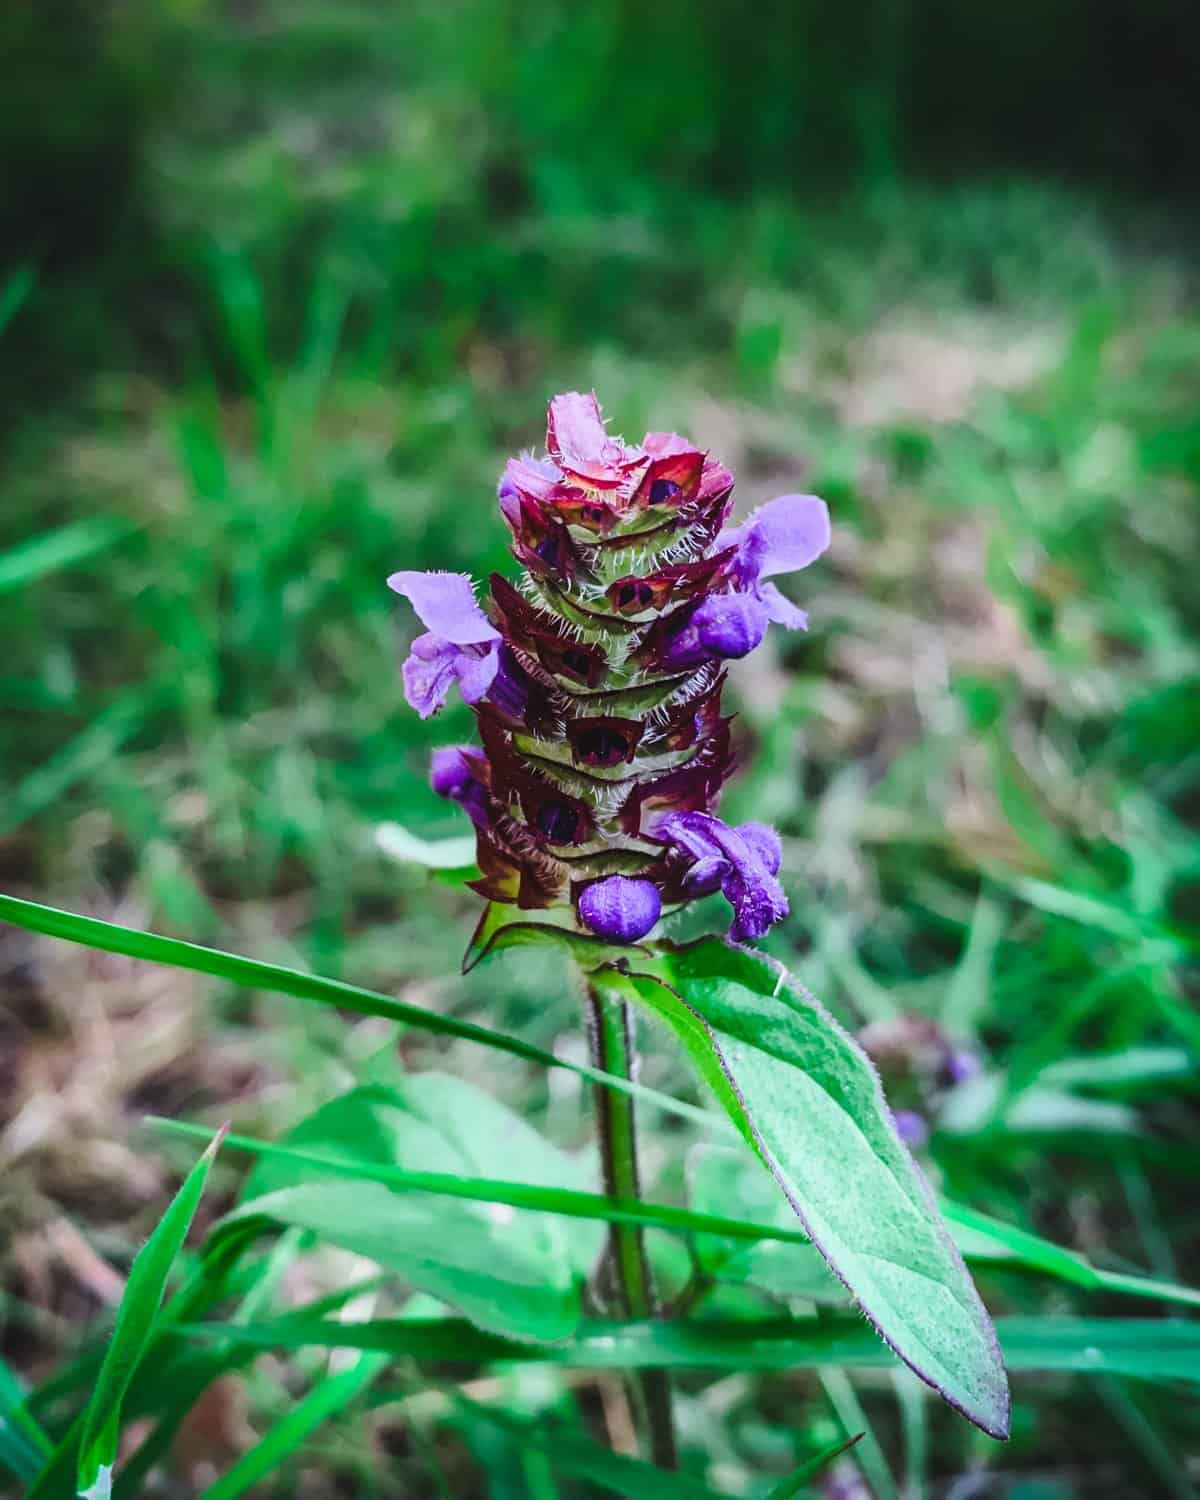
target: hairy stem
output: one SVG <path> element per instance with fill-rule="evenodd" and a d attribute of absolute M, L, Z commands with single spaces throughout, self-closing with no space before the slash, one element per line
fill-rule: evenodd
<path fill-rule="evenodd" d="M 633 1098 L 599 1086 L 595 1090 L 597 1125 L 605 1189 L 609 1197 L 630 1200 L 641 1198 Z M 609 1229 L 606 1271 L 620 1312 L 630 1318 L 648 1318 L 656 1311 L 653 1285 L 640 1225 L 611 1223 Z M 588 1025 L 593 1065 L 608 1072 L 633 1079 L 636 1065 L 631 1016 L 628 1004 L 608 999 L 589 986 L 588 995 Z M 649 1441 L 651 1457 L 660 1468 L 675 1469 L 678 1465 L 668 1373 L 663 1369 L 640 1370 L 631 1378 Z"/>

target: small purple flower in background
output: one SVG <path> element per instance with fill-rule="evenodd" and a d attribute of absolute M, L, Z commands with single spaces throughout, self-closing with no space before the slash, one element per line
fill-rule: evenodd
<path fill-rule="evenodd" d="M 608 435 L 594 394 L 567 393 L 549 403 L 545 456 L 509 459 L 498 488 L 499 505 L 523 573 L 519 587 L 493 574 L 485 613 L 466 574 L 398 572 L 387 581 L 412 604 L 424 627 L 403 667 L 406 698 L 423 718 L 439 710 L 455 681 L 476 714 L 483 748 L 454 747 L 434 752 L 434 790 L 463 806 L 476 827 L 480 894 L 529 909 L 571 903 L 587 930 L 616 943 L 636 942 L 653 928 L 665 903 L 680 903 L 719 890 L 733 907 L 732 937 L 759 938 L 789 910 L 778 876 L 782 851 L 775 831 L 758 822 L 731 828 L 713 815 L 717 797 L 732 768 L 728 718 L 720 712 L 725 663 L 758 647 L 771 623 L 804 629 L 807 617 L 769 579 L 805 568 L 827 548 L 830 536 L 827 507 L 813 496 L 785 495 L 759 508 L 741 525 L 727 527 L 734 479 L 722 465 L 675 433 L 650 433 L 636 446 Z"/>
<path fill-rule="evenodd" d="M 859 1030 L 858 1041 L 879 1070 L 899 1135 L 913 1150 L 924 1147 L 950 1093 L 981 1074 L 983 1064 L 976 1052 L 953 1042 L 939 1023 L 931 1018 L 909 1014 L 870 1023 Z"/>

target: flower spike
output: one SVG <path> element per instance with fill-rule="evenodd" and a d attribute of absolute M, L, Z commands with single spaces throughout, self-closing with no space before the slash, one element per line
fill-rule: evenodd
<path fill-rule="evenodd" d="M 634 445 L 608 433 L 596 395 L 570 391 L 549 402 L 545 455 L 509 459 L 496 494 L 523 575 L 518 586 L 494 574 L 482 608 L 467 574 L 401 571 L 387 581 L 412 604 L 426 631 L 414 641 L 402 671 L 408 702 L 425 718 L 442 707 L 455 681 L 476 715 L 483 747 L 446 747 L 433 755 L 433 789 L 464 807 L 476 827 L 480 893 L 527 908 L 572 904 L 583 927 L 612 943 L 637 942 L 653 928 L 664 906 L 720 890 L 733 908 L 732 937 L 758 938 L 789 909 L 778 876 L 781 852 L 777 834 L 763 823 L 729 827 L 713 815 L 718 795 L 732 767 L 728 719 L 720 711 L 725 661 L 745 657 L 761 643 L 771 623 L 803 629 L 807 617 L 769 580 L 807 567 L 829 546 L 829 513 L 817 497 L 790 494 L 769 502 L 735 527 L 728 524 L 734 478 L 718 461 L 676 433 L 651 432 Z"/>

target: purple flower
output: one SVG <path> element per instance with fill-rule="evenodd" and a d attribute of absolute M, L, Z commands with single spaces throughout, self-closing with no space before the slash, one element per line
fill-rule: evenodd
<path fill-rule="evenodd" d="M 913 1150 L 921 1149 L 927 1144 L 930 1132 L 928 1123 L 924 1116 L 915 1110 L 907 1109 L 898 1109 L 892 1114 L 897 1133 L 902 1141 Z"/>
<path fill-rule="evenodd" d="M 453 681 L 458 680 L 464 701 L 475 704 L 486 695 L 497 674 L 500 635 L 477 604 L 469 575 L 444 572 L 399 571 L 388 578 L 388 587 L 408 598 L 428 632 L 414 639 L 410 654 L 402 668 L 407 702 L 425 719 L 443 707 Z"/>
<path fill-rule="evenodd" d="M 788 913 L 788 903 L 776 875 L 782 858 L 778 835 L 764 823 L 749 823 L 733 829 L 710 814 L 699 812 L 671 813 L 659 823 L 655 836 L 678 851 L 687 865 L 682 880 L 688 896 L 707 894 L 719 888 L 735 911 L 730 934 L 736 941 L 762 937 L 771 925 Z"/>
<path fill-rule="evenodd" d="M 657 887 L 649 880 L 614 875 L 585 885 L 578 897 L 578 913 L 585 926 L 596 935 L 616 943 L 633 943 L 643 937 L 653 928 L 661 913 L 661 899 Z"/>
<path fill-rule="evenodd" d="M 730 571 L 738 591 L 758 600 L 768 620 L 799 630 L 807 627 L 807 614 L 792 604 L 775 585 L 762 580 L 806 568 L 829 547 L 831 533 L 827 506 L 816 496 L 783 495 L 759 507 L 742 525 L 724 530 L 715 541 L 718 549 L 733 547 L 737 550 Z"/>

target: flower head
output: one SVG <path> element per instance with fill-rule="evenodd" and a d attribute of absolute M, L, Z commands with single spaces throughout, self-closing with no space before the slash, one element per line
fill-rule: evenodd
<path fill-rule="evenodd" d="M 784 495 L 730 528 L 733 478 L 720 463 L 677 433 L 651 432 L 636 446 L 608 434 L 594 394 L 566 393 L 549 402 L 545 455 L 509 459 L 496 492 L 522 574 L 519 585 L 493 574 L 484 611 L 466 574 L 399 572 L 388 583 L 409 600 L 428 632 L 415 640 L 403 671 L 407 700 L 424 717 L 440 709 L 455 681 L 476 714 L 483 748 L 460 747 L 434 752 L 434 790 L 462 804 L 476 826 L 481 894 L 528 908 L 572 903 L 585 927 L 613 942 L 635 942 L 653 928 L 663 905 L 720 890 L 733 908 L 732 936 L 758 938 L 788 910 L 779 880 L 780 844 L 773 830 L 757 822 L 730 828 L 713 815 L 717 797 L 732 767 L 728 719 L 720 712 L 725 662 L 755 650 L 772 622 L 803 629 L 806 617 L 769 579 L 808 566 L 829 544 L 829 522 L 824 503 L 812 496 Z"/>

